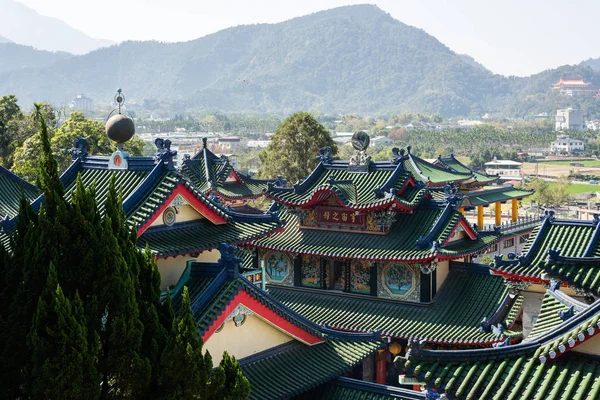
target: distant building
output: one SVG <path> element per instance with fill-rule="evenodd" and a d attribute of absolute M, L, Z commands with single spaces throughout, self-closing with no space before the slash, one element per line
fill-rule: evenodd
<path fill-rule="evenodd" d="M 555 131 L 572 130 L 584 130 L 583 117 L 582 111 L 571 108 L 565 109 L 558 109 L 555 119 Z"/>
<path fill-rule="evenodd" d="M 247 142 L 247 147 L 250 148 L 266 148 L 272 142 L 269 140 L 251 140 Z"/>
<path fill-rule="evenodd" d="M 374 137 L 370 139 L 370 142 L 371 146 L 375 146 L 388 145 L 393 143 L 393 140 L 385 136 L 377 136 L 379 137 Z"/>
<path fill-rule="evenodd" d="M 564 151 L 567 152 L 573 152 L 584 151 L 585 146 L 583 140 L 579 139 L 572 138 L 568 135 L 558 135 L 556 140 L 551 143 L 551 151 L 555 153 L 559 153 Z"/>
<path fill-rule="evenodd" d="M 79 109 L 92 110 L 94 106 L 94 105 L 93 101 L 89 98 L 82 94 L 78 94 L 75 99 L 70 102 L 69 107 L 70 108 Z"/>
<path fill-rule="evenodd" d="M 597 89 L 591 83 L 583 81 L 582 77 L 578 77 L 566 78 L 561 77 L 559 81 L 552 86 L 552 91 L 561 93 L 565 95 L 572 96 L 578 94 L 597 94 Z"/>
<path fill-rule="evenodd" d="M 549 114 L 545 112 L 543 113 L 539 113 L 541 114 L 534 115 L 533 119 L 536 120 L 544 120 L 549 118 Z"/>
<path fill-rule="evenodd" d="M 501 180 L 522 180 L 522 174 L 521 167 L 522 163 L 510 160 L 499 160 L 495 157 L 492 161 L 485 163 L 485 171 L 486 175 L 499 175 Z"/>

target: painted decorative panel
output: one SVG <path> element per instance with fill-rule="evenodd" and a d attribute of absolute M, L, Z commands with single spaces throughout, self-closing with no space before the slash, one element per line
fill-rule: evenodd
<path fill-rule="evenodd" d="M 270 282 L 280 284 L 287 284 L 288 278 L 292 276 L 292 264 L 290 259 L 287 255 L 280 253 L 271 252 L 266 254 L 264 259 L 265 265 L 265 270 Z"/>
<path fill-rule="evenodd" d="M 415 268 L 409 264 L 399 263 L 391 263 L 384 266 L 380 271 L 378 282 L 378 295 L 382 297 L 395 298 L 406 300 L 419 300 L 419 283 L 417 277 L 418 275 Z"/>
<path fill-rule="evenodd" d="M 320 259 L 313 257 L 304 255 L 306 256 L 302 256 L 301 269 L 301 282 L 302 286 L 315 287 L 321 287 L 322 284 L 321 279 L 321 274 Z"/>
<path fill-rule="evenodd" d="M 370 263 L 362 260 L 357 260 L 350 263 L 350 288 L 352 292 L 358 293 L 369 294 L 370 292 Z"/>

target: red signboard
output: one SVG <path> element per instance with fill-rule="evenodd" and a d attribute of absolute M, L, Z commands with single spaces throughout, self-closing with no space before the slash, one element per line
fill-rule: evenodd
<path fill-rule="evenodd" d="M 318 207 L 316 210 L 316 221 L 318 224 L 329 225 L 350 226 L 355 227 L 365 227 L 365 215 L 351 210 L 331 207 Z"/>

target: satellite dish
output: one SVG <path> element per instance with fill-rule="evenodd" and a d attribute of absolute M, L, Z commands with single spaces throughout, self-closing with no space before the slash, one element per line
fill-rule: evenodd
<path fill-rule="evenodd" d="M 364 132 L 360 131 L 353 134 L 351 141 L 353 148 L 358 151 L 363 151 L 367 149 L 370 143 L 370 138 L 368 134 Z"/>

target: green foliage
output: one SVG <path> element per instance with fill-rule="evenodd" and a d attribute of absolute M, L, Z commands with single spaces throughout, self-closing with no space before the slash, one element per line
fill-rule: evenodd
<path fill-rule="evenodd" d="M 10 167 L 11 161 L 11 146 L 16 137 L 13 120 L 21 118 L 22 116 L 20 108 L 17 103 L 17 98 L 13 95 L 0 97 L 0 163 L 6 167 Z"/>
<path fill-rule="evenodd" d="M 333 155 L 337 154 L 337 146 L 326 129 L 309 114 L 305 112 L 297 112 L 283 121 L 271 138 L 271 142 L 267 148 L 259 154 L 263 166 L 260 171 L 260 176 L 267 177 L 283 176 L 291 182 L 295 182 L 309 174 L 318 164 L 317 156 L 321 147 L 331 147 Z"/>
<path fill-rule="evenodd" d="M 59 284 L 55 268 L 50 264 L 46 288 L 39 299 L 31 330 L 27 339 L 32 353 L 31 382 L 27 393 L 33 398 L 60 399 L 96 399 L 100 396 L 99 376 L 96 370 L 96 361 L 98 348 L 95 339 L 90 346 L 87 339 L 87 327 L 81 299 L 76 295 L 73 304 L 65 297 Z"/>
<path fill-rule="evenodd" d="M 208 399 L 212 393 L 218 393 L 211 388 L 212 359 L 209 353 L 203 354 L 203 342 L 198 330 L 192 311 L 187 285 L 183 290 L 181 307 L 178 317 L 174 320 L 171 334 L 166 348 L 162 357 L 162 378 L 161 382 L 162 398 L 167 399 Z"/>
<path fill-rule="evenodd" d="M 534 193 L 531 199 L 536 201 L 540 205 L 554 206 L 566 203 L 569 199 L 569 189 L 571 185 L 569 178 L 566 176 L 562 176 L 555 182 L 550 183 L 539 179 L 534 179 L 527 184 L 527 189 L 533 189 Z M 592 186 L 588 185 L 592 191 Z"/>
<path fill-rule="evenodd" d="M 250 393 L 250 384 L 247 378 L 242 373 L 238 362 L 234 357 L 229 355 L 227 351 L 224 351 L 223 357 L 217 370 L 215 373 L 219 374 L 222 370 L 225 377 L 225 382 L 222 390 L 219 391 L 219 398 L 225 400 L 230 400 L 245 399 L 249 397 Z"/>
<path fill-rule="evenodd" d="M 80 138 L 87 138 L 88 152 L 94 155 L 110 155 L 116 148 L 106 135 L 104 125 L 100 122 L 85 118 L 80 112 L 73 112 L 65 122 L 52 133 L 50 144 L 60 171 L 64 171 L 72 162 L 70 151 L 73 146 L 73 140 Z M 41 149 L 41 144 L 39 135 L 32 135 L 25 140 L 21 146 L 16 149 L 14 156 L 14 163 L 13 172 L 30 181 L 35 180 Z M 134 137 L 125 144 L 124 148 L 132 155 L 142 155 L 144 143 L 139 137 Z"/>

